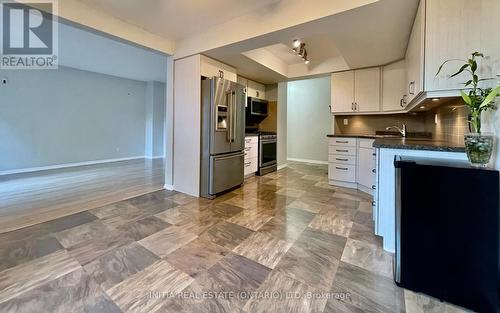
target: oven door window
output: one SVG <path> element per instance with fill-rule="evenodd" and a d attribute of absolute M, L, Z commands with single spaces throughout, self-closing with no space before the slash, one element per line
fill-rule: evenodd
<path fill-rule="evenodd" d="M 276 141 L 271 141 L 273 142 L 262 142 L 261 146 L 262 150 L 261 157 L 262 165 L 267 165 L 276 162 L 277 150 L 277 145 Z"/>

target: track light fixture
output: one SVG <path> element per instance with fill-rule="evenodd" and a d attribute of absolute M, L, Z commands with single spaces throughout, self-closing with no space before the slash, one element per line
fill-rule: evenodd
<path fill-rule="evenodd" d="M 305 64 L 309 64 L 309 61 L 307 55 L 307 51 L 305 47 L 307 45 L 299 40 L 294 40 L 292 46 L 293 46 L 292 50 L 295 54 L 296 53 L 304 60 Z"/>

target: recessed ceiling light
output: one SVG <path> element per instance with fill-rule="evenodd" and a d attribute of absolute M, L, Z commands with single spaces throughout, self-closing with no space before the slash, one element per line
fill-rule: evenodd
<path fill-rule="evenodd" d="M 294 40 L 293 43 L 293 47 L 295 48 L 299 48 L 301 44 L 301 41 L 299 40 Z"/>
<path fill-rule="evenodd" d="M 432 101 L 435 102 L 440 101 L 440 98 L 433 98 Z"/>

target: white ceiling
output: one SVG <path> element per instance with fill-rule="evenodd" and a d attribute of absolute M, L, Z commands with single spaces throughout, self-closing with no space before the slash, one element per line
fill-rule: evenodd
<path fill-rule="evenodd" d="M 283 72 L 282 66 L 274 71 L 291 79 L 324 74 L 330 72 L 382 65 L 404 58 L 408 41 L 419 0 L 382 0 L 375 3 L 313 21 L 234 44 L 205 52 L 205 54 L 240 69 L 240 63 L 234 61 L 240 60 L 248 67 L 248 60 L 233 57 L 238 54 L 248 55 L 249 51 L 265 50 L 271 53 L 288 66 L 287 74 Z M 306 43 L 306 47 L 310 64 L 304 65 L 302 60 L 291 52 L 293 39 L 299 39 Z M 270 82 L 276 75 L 269 75 L 263 79 Z M 270 71 L 265 71 L 258 74 L 265 76 Z M 269 70 L 273 71 L 273 67 L 266 64 Z M 257 58 L 254 63 L 261 62 Z M 272 62 L 276 64 L 281 62 Z"/>
<path fill-rule="evenodd" d="M 288 42 L 288 44 L 283 43 L 279 43 L 277 44 L 271 45 L 264 48 L 280 59 L 284 62 L 289 65 L 301 63 L 303 63 L 303 61 L 297 54 L 292 51 L 291 46 Z"/>
<path fill-rule="evenodd" d="M 150 0 L 146 1 L 132 0 L 79 0 L 79 1 L 99 9 L 126 22 L 140 27 L 148 31 L 165 37 L 174 40 L 182 39 L 192 34 L 203 31 L 210 27 L 226 22 L 282 0 L 193 0 Z"/>

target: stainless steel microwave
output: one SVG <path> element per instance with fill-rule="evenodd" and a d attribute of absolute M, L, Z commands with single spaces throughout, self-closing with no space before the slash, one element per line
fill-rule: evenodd
<path fill-rule="evenodd" d="M 247 115 L 249 115 L 255 117 L 259 117 L 263 118 L 267 117 L 268 113 L 268 101 L 256 98 L 250 97 L 248 97 L 247 108 Z"/>

